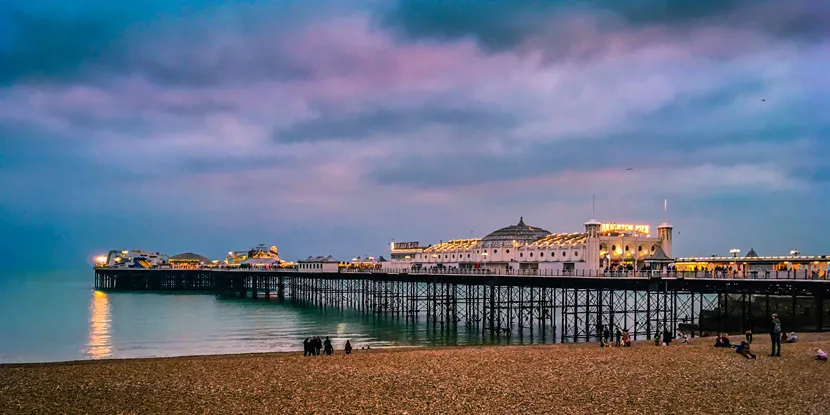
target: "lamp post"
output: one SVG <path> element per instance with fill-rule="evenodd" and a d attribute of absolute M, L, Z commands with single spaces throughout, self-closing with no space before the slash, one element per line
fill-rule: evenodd
<path fill-rule="evenodd" d="M 738 253 L 740 253 L 740 249 L 731 249 L 729 252 L 734 256 L 732 257 L 737 257 Z"/>

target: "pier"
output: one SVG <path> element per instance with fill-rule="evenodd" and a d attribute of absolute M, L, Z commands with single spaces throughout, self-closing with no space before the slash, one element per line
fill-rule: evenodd
<path fill-rule="evenodd" d="M 694 336 L 721 332 L 766 331 L 771 313 L 778 313 L 787 331 L 824 331 L 830 329 L 830 302 L 826 301 L 830 284 L 825 279 L 770 279 L 694 278 L 700 273 L 675 273 L 663 275 L 605 276 L 564 276 L 550 277 L 464 273 L 320 272 L 202 269 L 131 269 L 95 268 L 95 288 L 107 291 L 195 292 L 235 298 L 284 301 L 321 310 L 349 310 L 379 318 L 397 319 L 409 324 L 424 323 L 436 331 L 449 332 L 467 330 L 490 336 L 535 336 L 550 342 L 597 341 L 604 327 L 628 329 L 634 339 L 652 339 L 667 329 L 673 333 L 684 331 Z"/>

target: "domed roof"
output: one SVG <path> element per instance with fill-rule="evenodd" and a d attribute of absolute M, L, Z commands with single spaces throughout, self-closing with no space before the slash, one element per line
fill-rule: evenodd
<path fill-rule="evenodd" d="M 195 262 L 197 261 L 204 264 L 211 264 L 212 260 L 204 256 L 188 252 L 186 253 L 182 253 L 169 258 L 170 262 L 184 261 L 191 262 Z"/>
<path fill-rule="evenodd" d="M 526 225 L 521 217 L 518 224 L 499 229 L 489 234 L 480 240 L 483 247 L 491 247 L 512 246 L 514 242 L 525 243 L 532 242 L 551 234 L 551 232 L 537 227 Z"/>

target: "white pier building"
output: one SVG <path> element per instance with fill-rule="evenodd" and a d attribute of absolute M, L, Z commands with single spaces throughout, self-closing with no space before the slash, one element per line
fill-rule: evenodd
<path fill-rule="evenodd" d="M 662 269 L 672 262 L 672 226 L 666 223 L 657 226 L 657 235 L 652 235 L 650 225 L 603 223 L 593 219 L 584 224 L 584 231 L 569 233 L 553 233 L 539 227 L 527 225 L 521 217 L 518 224 L 501 228 L 479 239 L 456 239 L 422 247 L 418 242 L 392 242 L 390 260 L 383 264 L 384 268 L 401 270 L 442 269 L 482 269 L 500 273 L 518 272 L 551 275 L 622 269 L 632 270 L 649 269 Z"/>

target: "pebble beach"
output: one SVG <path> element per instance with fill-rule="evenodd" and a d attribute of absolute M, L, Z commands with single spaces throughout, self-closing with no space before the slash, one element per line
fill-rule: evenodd
<path fill-rule="evenodd" d="M 813 360 L 816 347 L 830 351 L 830 334 L 802 334 L 800 343 L 783 345 L 782 358 L 769 357 L 768 336 L 758 334 L 753 349 L 759 360 L 747 360 L 731 350 L 713 348 L 714 338 L 692 338 L 692 344 L 657 347 L 650 342 L 636 342 L 632 348 L 601 348 L 596 344 L 357 350 L 351 355 L 305 357 L 300 353 L 286 353 L 88 361 L 56 363 L 0 365 L 0 414 L 77 413 L 102 414 L 231 414 L 254 413 L 306 414 L 542 414 L 551 413 L 586 414 L 623 413 L 656 414 L 677 413 L 830 414 L 830 364 Z M 733 343 L 743 336 L 732 336 Z"/>

